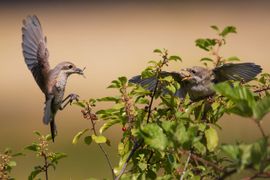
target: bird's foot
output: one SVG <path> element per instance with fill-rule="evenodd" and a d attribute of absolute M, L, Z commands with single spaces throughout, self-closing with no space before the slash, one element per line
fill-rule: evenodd
<path fill-rule="evenodd" d="M 71 93 L 69 96 L 69 100 L 70 106 L 73 101 L 77 101 L 78 103 L 79 99 L 79 95 L 75 94 L 76 93 Z"/>
<path fill-rule="evenodd" d="M 79 95 L 73 93 L 69 94 L 62 102 L 62 106 L 61 104 L 60 110 L 63 110 L 68 104 L 72 105 L 70 104 L 74 101 L 79 101 Z"/>

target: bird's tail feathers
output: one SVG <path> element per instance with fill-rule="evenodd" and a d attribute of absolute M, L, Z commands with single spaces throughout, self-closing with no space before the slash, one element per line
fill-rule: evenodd
<path fill-rule="evenodd" d="M 45 103 L 44 113 L 43 122 L 43 123 L 47 125 L 52 121 L 53 117 L 52 110 L 51 111 L 52 98 L 48 98 Z"/>
<path fill-rule="evenodd" d="M 50 126 L 52 141 L 54 142 L 55 137 L 57 134 L 57 130 L 54 118 L 53 116 L 53 120 L 50 122 Z"/>

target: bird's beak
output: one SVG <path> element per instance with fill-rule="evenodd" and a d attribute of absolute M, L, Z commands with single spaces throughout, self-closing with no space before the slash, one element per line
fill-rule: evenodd
<path fill-rule="evenodd" d="M 182 80 L 190 80 L 192 77 L 189 71 L 187 70 L 189 69 L 181 69 L 180 74 L 182 76 Z"/>
<path fill-rule="evenodd" d="M 84 75 L 85 66 L 83 69 L 77 68 L 75 69 L 75 73 L 85 76 Z"/>

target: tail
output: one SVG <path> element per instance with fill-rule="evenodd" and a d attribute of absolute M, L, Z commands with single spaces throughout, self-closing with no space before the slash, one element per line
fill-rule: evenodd
<path fill-rule="evenodd" d="M 56 124 L 55 123 L 54 116 L 52 120 L 50 123 L 50 127 L 52 140 L 54 142 L 55 137 L 57 133 Z"/>
<path fill-rule="evenodd" d="M 55 113 L 52 112 L 52 110 L 51 106 L 53 97 L 51 96 L 47 97 L 46 98 L 46 99 L 44 111 L 43 123 L 47 125 L 50 123 L 50 127 L 52 140 L 54 142 L 55 137 L 57 133 L 55 121 L 54 116 L 55 118 Z"/>

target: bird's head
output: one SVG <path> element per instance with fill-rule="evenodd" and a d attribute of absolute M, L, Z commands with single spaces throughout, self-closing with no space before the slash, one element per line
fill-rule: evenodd
<path fill-rule="evenodd" d="M 78 68 L 75 66 L 76 65 L 70 62 L 61 62 L 63 63 L 59 63 L 56 68 L 62 73 L 67 75 L 68 76 L 72 74 L 76 74 L 83 75 L 85 74 L 83 72 L 85 68 L 83 69 Z"/>
<path fill-rule="evenodd" d="M 182 69 L 181 75 L 183 76 L 182 80 L 185 81 L 187 81 L 191 83 L 199 83 L 208 79 L 209 78 L 210 80 L 211 72 L 206 68 L 198 66 L 195 66 L 191 68 Z"/>

